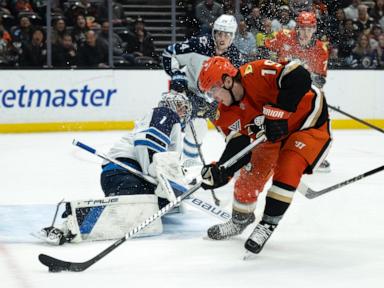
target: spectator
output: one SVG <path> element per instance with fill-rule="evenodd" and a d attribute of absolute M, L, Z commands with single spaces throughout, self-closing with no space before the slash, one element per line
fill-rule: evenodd
<path fill-rule="evenodd" d="M 344 29 L 344 24 L 345 16 L 344 11 L 341 7 L 335 11 L 335 15 L 330 14 L 332 15 L 328 19 L 327 32 L 328 38 L 332 45 L 336 45 L 336 47 L 339 43 L 342 32 Z"/>
<path fill-rule="evenodd" d="M 217 17 L 218 17 L 224 13 L 223 6 L 218 3 L 212 0 L 204 0 L 197 4 L 195 12 L 197 21 L 198 21 L 200 34 L 204 35 L 205 34 L 210 34 L 212 29 L 213 24 Z"/>
<path fill-rule="evenodd" d="M 52 34 L 51 38 L 52 44 L 58 44 L 60 40 L 61 41 L 64 34 L 66 34 L 66 24 L 63 18 L 58 18 L 60 19 L 55 20 L 52 28 Z"/>
<path fill-rule="evenodd" d="M 95 22 L 97 22 L 99 15 L 99 7 L 97 7 L 93 2 L 92 4 L 90 0 L 81 0 L 74 2 L 74 3 L 70 8 L 68 12 L 68 18 L 72 23 L 76 23 L 79 15 L 83 15 L 86 20 L 87 20 L 88 26 L 89 28 L 93 28 L 90 26 Z"/>
<path fill-rule="evenodd" d="M 0 14 L 0 28 L 1 38 L 7 42 L 8 43 L 10 43 L 12 40 L 10 33 L 9 33 L 3 24 L 3 16 L 2 18 Z"/>
<path fill-rule="evenodd" d="M 376 49 L 378 47 L 379 43 L 379 37 L 383 32 L 383 30 L 379 24 L 377 24 L 372 27 L 371 32 L 369 35 L 369 39 L 372 49 Z"/>
<path fill-rule="evenodd" d="M 32 35 L 32 39 L 30 43 L 24 43 L 22 46 L 22 53 L 20 59 L 20 66 L 25 67 L 42 67 L 46 64 L 47 52 L 44 37 L 43 31 L 39 29 L 35 29 Z"/>
<path fill-rule="evenodd" d="M 294 17 L 297 17 L 302 11 L 313 12 L 313 1 L 311 0 L 289 0 L 289 7 Z"/>
<path fill-rule="evenodd" d="M 79 48 L 77 58 L 77 62 L 79 67 L 91 67 L 108 68 L 108 47 L 104 45 L 104 43 L 100 41 L 97 41 L 97 34 L 92 30 L 90 30 L 85 33 L 86 38 L 86 42 L 83 46 Z"/>
<path fill-rule="evenodd" d="M 73 43 L 71 35 L 67 33 L 65 33 L 52 48 L 52 65 L 55 67 L 71 68 L 76 66 L 77 62 L 76 63 L 76 58 L 77 54 L 74 43 Z"/>
<path fill-rule="evenodd" d="M 324 17 L 328 16 L 328 8 L 326 4 L 321 0 L 313 0 L 312 8 L 314 13 L 316 14 L 317 18 L 317 19 L 321 19 Z"/>
<path fill-rule="evenodd" d="M 338 51 L 338 56 L 341 60 L 341 62 L 344 62 L 344 59 L 351 56 L 352 52 L 352 50 L 356 44 L 357 35 L 356 34 L 353 25 L 353 21 L 350 19 L 346 19 L 344 22 L 344 27 L 340 37 L 339 43 L 337 47 Z"/>
<path fill-rule="evenodd" d="M 323 40 L 324 41 L 328 40 L 329 39 L 327 33 L 327 23 L 329 20 L 329 18 L 333 18 L 334 17 L 329 17 L 327 5 L 321 0 L 313 0 L 313 2 L 311 12 L 314 12 L 316 16 L 317 20 L 317 29 L 316 34 L 318 38 Z"/>
<path fill-rule="evenodd" d="M 383 17 L 384 15 L 384 0 L 376 0 L 375 3 L 374 7 L 370 10 L 370 15 L 377 24 Z"/>
<path fill-rule="evenodd" d="M 71 36 L 73 41 L 77 47 L 77 49 L 78 49 L 84 45 L 86 41 L 86 35 L 85 35 L 89 30 L 89 29 L 86 25 L 86 21 L 84 16 L 82 15 L 78 15 L 76 19 L 76 22 L 73 28 Z"/>
<path fill-rule="evenodd" d="M 260 8 L 260 12 L 263 17 L 266 17 L 272 19 L 278 17 L 278 6 L 279 8 L 282 4 L 281 1 L 269 0 L 264 0 L 263 2 L 262 0 L 259 6 Z"/>
<path fill-rule="evenodd" d="M 4 14 L 6 15 L 10 15 L 8 16 L 12 15 L 12 14 L 9 8 L 8 1 L 9 0 L 0 0 L 0 12 L 3 16 Z"/>
<path fill-rule="evenodd" d="M 112 22 L 114 27 L 121 26 L 125 26 L 128 24 L 126 19 L 124 15 L 124 8 L 122 4 L 117 2 L 118 1 L 112 1 Z M 108 9 L 101 9 L 99 19 L 108 19 Z M 108 1 L 110 0 L 104 0 L 103 8 L 104 6 L 104 8 L 108 7 Z"/>
<path fill-rule="evenodd" d="M 128 61 L 133 63 L 137 65 L 144 65 L 153 62 L 157 62 L 154 43 L 152 37 L 145 28 L 144 22 L 142 18 L 138 18 L 135 22 L 134 29 L 134 34 L 131 40 L 127 44 Z"/>
<path fill-rule="evenodd" d="M 261 15 L 260 10 L 261 9 L 256 6 L 254 6 L 251 11 L 251 12 L 246 19 L 246 22 L 249 28 L 251 33 L 255 35 L 262 29 L 262 19 Z"/>
<path fill-rule="evenodd" d="M 124 52 L 125 47 L 126 45 L 122 40 L 117 34 L 113 32 L 112 35 L 113 55 L 116 56 L 121 56 Z M 101 30 L 98 35 L 98 41 L 102 41 L 103 42 L 105 46 L 109 46 L 109 22 L 107 21 L 103 21 L 101 26 Z"/>
<path fill-rule="evenodd" d="M 378 38 L 378 45 L 374 51 L 373 57 L 375 58 L 375 63 L 377 63 L 377 67 L 383 69 L 384 67 L 384 34 L 380 34 L 380 35 Z"/>
<path fill-rule="evenodd" d="M 13 8 L 13 14 L 17 16 L 20 12 L 34 12 L 32 6 L 29 2 L 28 0 L 16 0 L 12 6 Z"/>
<path fill-rule="evenodd" d="M 347 59 L 346 60 L 348 65 L 353 68 L 367 69 L 374 68 L 378 65 L 375 61 L 373 50 L 370 45 L 368 36 L 364 34 L 360 34 L 357 41 L 356 46 L 353 48 L 351 56 Z"/>
<path fill-rule="evenodd" d="M 7 40 L 7 37 L 4 37 L 4 31 L 0 30 L 0 67 L 10 67 L 14 66 L 17 54 L 17 50 L 13 46 L 11 41 Z"/>
<path fill-rule="evenodd" d="M 259 55 L 258 59 L 266 59 L 270 58 L 269 51 L 265 46 L 265 40 L 274 38 L 276 33 L 272 31 L 272 22 L 269 18 L 265 18 L 264 17 L 263 22 L 262 30 L 256 34 L 256 44 L 258 49 Z"/>
<path fill-rule="evenodd" d="M 13 28 L 13 31 L 11 30 L 12 39 L 16 48 L 20 49 L 23 44 L 25 45 L 30 42 L 32 38 L 33 28 L 29 18 L 26 16 L 21 16 L 19 20 L 19 26 Z"/>
<path fill-rule="evenodd" d="M 369 17 L 368 11 L 368 7 L 366 5 L 362 4 L 358 6 L 358 16 L 356 20 L 354 22 L 355 29 L 357 32 L 358 33 L 363 33 L 367 35 L 370 33 L 370 30 L 373 25 L 373 19 Z"/>
<path fill-rule="evenodd" d="M 356 20 L 358 17 L 358 7 L 361 3 L 361 0 L 352 0 L 352 2 L 348 7 L 344 8 L 344 11 L 346 19 Z"/>
<path fill-rule="evenodd" d="M 279 7 L 279 10 L 278 17 L 272 20 L 272 32 L 276 32 L 280 31 L 284 29 L 288 29 L 290 30 L 295 28 L 296 24 L 296 22 L 291 18 L 290 14 L 290 10 L 288 6 L 284 5 Z"/>
<path fill-rule="evenodd" d="M 247 30 L 248 28 L 245 20 L 240 20 L 239 23 L 239 28 L 238 26 L 239 33 L 236 34 L 234 41 L 234 45 L 238 48 L 240 52 L 245 58 L 246 62 L 252 61 L 252 60 L 256 59 L 256 42 L 255 37 L 252 33 Z"/>

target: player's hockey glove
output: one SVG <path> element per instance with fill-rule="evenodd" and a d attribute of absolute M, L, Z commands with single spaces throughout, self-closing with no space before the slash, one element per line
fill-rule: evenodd
<path fill-rule="evenodd" d="M 180 93 L 185 92 L 187 89 L 188 84 L 187 79 L 185 73 L 179 71 L 175 71 L 171 77 L 170 88 L 170 89 Z"/>
<path fill-rule="evenodd" d="M 282 138 L 288 135 L 288 119 L 290 115 L 290 112 L 281 109 L 270 105 L 265 105 L 263 108 L 263 113 L 265 117 L 264 126 L 265 124 L 265 134 L 268 140 L 273 142 Z"/>
<path fill-rule="evenodd" d="M 231 178 L 231 177 L 228 173 L 228 172 L 225 168 L 221 167 L 216 163 L 210 163 L 212 164 L 204 165 L 201 171 L 201 175 L 203 180 L 201 186 L 205 190 L 217 188 L 223 186 L 228 183 Z"/>

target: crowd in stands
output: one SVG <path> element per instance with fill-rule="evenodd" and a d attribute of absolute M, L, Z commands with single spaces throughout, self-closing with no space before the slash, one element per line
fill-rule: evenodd
<path fill-rule="evenodd" d="M 240 0 L 241 15 L 237 15 L 239 27 L 234 43 L 249 60 L 268 57 L 268 52 L 264 46 L 265 40 L 272 38 L 281 29 L 295 29 L 297 9 L 301 8 L 310 9 L 315 12 L 318 20 L 317 37 L 327 43 L 330 53 L 329 68 L 362 68 L 367 69 L 384 68 L 384 0 L 365 1 L 361 0 L 346 0 L 342 1 L 330 0 Z M 52 0 L 52 21 L 51 36 L 52 66 L 61 68 L 90 67 L 109 67 L 109 44 L 108 0 Z M 26 67 L 39 68 L 47 66 L 47 53 L 46 0 L 0 0 L 0 67 Z M 149 66 L 161 63 L 156 52 L 153 36 L 147 31 L 144 20 L 140 17 L 133 19 L 124 18 L 123 4 L 128 0 L 115 0 L 113 4 L 113 26 L 112 45 L 114 66 Z M 180 2 L 187 8 L 187 36 L 210 34 L 214 20 L 223 13 L 235 15 L 235 0 L 185 0 Z"/>
<path fill-rule="evenodd" d="M 109 67 L 109 39 L 108 0 L 83 0 L 73 1 L 51 0 L 51 16 L 52 20 L 51 27 L 51 59 L 53 67 L 68 68 L 105 68 Z M 0 0 L 0 67 L 38 68 L 47 67 L 47 53 L 46 0 Z M 159 62 L 155 52 L 154 42 L 150 34 L 146 31 L 143 18 L 136 19 L 124 18 L 122 3 L 114 0 L 112 5 L 113 17 L 113 26 L 112 45 L 114 66 L 123 65 L 129 66 L 150 64 Z M 116 33 L 116 28 L 120 28 L 121 34 Z"/>
<path fill-rule="evenodd" d="M 237 15 L 239 26 L 239 33 L 234 42 L 241 52 L 245 54 L 249 60 L 268 57 L 264 44 L 265 39 L 273 38 L 276 33 L 283 29 L 295 29 L 296 25 L 295 19 L 299 11 L 303 10 L 315 12 L 318 24 L 316 36 L 327 44 L 330 52 L 329 68 L 361 68 L 365 69 L 384 68 L 384 0 L 363 1 L 359 0 L 340 1 L 330 0 L 278 0 L 274 1 L 268 0 L 263 1 L 241 0 L 240 5 L 241 15 Z M 197 0 L 195 4 L 195 12 L 193 20 L 197 24 L 191 26 L 190 35 L 209 34 L 214 20 L 220 13 L 235 14 L 234 1 L 218 0 Z"/>

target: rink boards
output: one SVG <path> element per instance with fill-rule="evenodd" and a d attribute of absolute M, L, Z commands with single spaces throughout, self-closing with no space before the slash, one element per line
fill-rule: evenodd
<path fill-rule="evenodd" d="M 26 70 L 9 71 L 0 71 L 4 84 L 0 92 L 0 132 L 72 131 L 133 129 L 134 120 L 140 118 L 158 103 L 161 93 L 168 90 L 168 76 L 161 70 L 42 70 L 38 71 Z M 380 80 L 384 75 L 384 71 L 362 71 L 338 70 L 329 72 L 325 92 L 328 103 L 341 109 L 355 116 L 368 121 L 374 125 L 384 128 L 384 99 Z M 364 126 L 336 112 L 331 112 L 333 128 L 347 129 L 364 128 Z"/>

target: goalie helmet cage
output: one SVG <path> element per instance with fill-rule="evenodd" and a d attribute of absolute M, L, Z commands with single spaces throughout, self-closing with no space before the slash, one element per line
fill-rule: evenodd
<path fill-rule="evenodd" d="M 85 270 L 103 258 L 126 241 L 158 218 L 166 214 L 173 208 L 200 188 L 201 184 L 201 181 L 199 181 L 184 194 L 178 197 L 153 215 L 137 226 L 131 229 L 125 236 L 121 238 L 89 260 L 82 262 L 74 262 L 64 261 L 41 253 L 38 257 L 39 261 L 44 265 L 48 267 L 50 272 L 71 271 L 76 272 L 80 272 Z M 251 151 L 255 147 L 259 144 L 266 141 L 266 136 L 263 134 L 257 139 L 224 163 L 221 167 L 226 168 L 231 166 Z M 96 154 L 96 150 L 86 146 L 89 149 Z"/>

